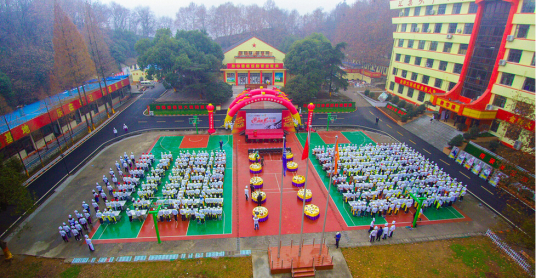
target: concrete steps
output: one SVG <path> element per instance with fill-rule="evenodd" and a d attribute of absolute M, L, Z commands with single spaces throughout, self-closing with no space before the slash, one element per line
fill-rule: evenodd
<path fill-rule="evenodd" d="M 302 267 L 300 268 L 294 268 L 292 271 L 292 276 L 293 278 L 298 277 L 315 277 L 315 271 L 314 267 Z"/>

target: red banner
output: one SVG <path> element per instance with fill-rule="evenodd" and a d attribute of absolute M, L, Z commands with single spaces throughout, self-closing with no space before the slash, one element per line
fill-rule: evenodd
<path fill-rule="evenodd" d="M 237 114 L 236 119 L 234 123 L 232 133 L 234 134 L 238 134 L 246 129 L 246 123 L 245 125 L 246 119 L 246 112 L 244 111 L 238 111 Z"/>
<path fill-rule="evenodd" d="M 227 65 L 227 69 L 283 69 L 283 63 L 228 63 Z"/>
<path fill-rule="evenodd" d="M 381 78 L 382 74 L 381 72 L 374 72 L 364 69 L 344 69 L 345 72 L 350 73 L 359 73 L 372 78 Z"/>
<path fill-rule="evenodd" d="M 8 131 L 0 135 L 0 147 L 2 148 L 28 135 L 32 132 L 37 130 L 66 115 L 82 107 L 83 106 L 79 99 L 76 99 L 64 104 L 62 106 L 53 108 L 49 107 L 50 111 L 37 117 L 24 123 L 24 124 L 11 128 L 11 133 Z M 120 89 L 130 84 L 128 78 L 126 78 L 107 87 L 110 89 L 110 93 Z M 103 96 L 100 90 L 96 90 L 90 93 L 86 93 L 87 97 L 89 103 L 93 102 Z M 82 92 L 81 92 L 83 104 L 86 104 L 85 98 Z"/>
<path fill-rule="evenodd" d="M 296 132 L 294 124 L 292 115 L 291 115 L 290 111 L 286 110 L 283 110 L 282 113 L 282 129 L 288 132 Z"/>
<path fill-rule="evenodd" d="M 398 77 L 395 77 L 395 82 L 402 85 L 412 88 L 416 90 L 424 92 L 430 94 L 445 93 L 445 91 L 432 87 L 419 83 L 409 80 Z"/>
<path fill-rule="evenodd" d="M 533 120 L 529 120 L 525 118 L 507 111 L 500 109 L 498 109 L 498 111 L 496 115 L 496 119 L 502 120 L 513 124 L 522 125 L 526 130 L 531 131 L 535 131 L 535 123 Z"/>
<path fill-rule="evenodd" d="M 215 133 L 214 123 L 214 119 L 213 115 L 214 107 L 212 104 L 209 104 L 207 107 L 209 118 L 209 126 L 208 133 L 211 134 Z"/>
<path fill-rule="evenodd" d="M 306 126 L 306 131 L 309 131 L 309 127 L 313 124 L 312 123 L 313 116 L 314 106 L 312 105 L 307 106 L 311 108 L 308 108 L 308 116 Z"/>

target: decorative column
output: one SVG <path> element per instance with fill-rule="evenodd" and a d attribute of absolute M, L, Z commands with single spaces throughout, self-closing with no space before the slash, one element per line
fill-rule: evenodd
<path fill-rule="evenodd" d="M 307 106 L 308 110 L 308 116 L 306 126 L 306 131 L 309 131 L 309 128 L 312 124 L 313 113 L 315 106 L 313 103 L 311 103 Z"/>
<path fill-rule="evenodd" d="M 211 134 L 215 133 L 214 122 L 214 115 L 213 117 L 214 106 L 210 103 L 207 107 L 209 118 L 209 126 L 208 133 Z"/>
<path fill-rule="evenodd" d="M 235 71 L 235 86 L 238 86 L 238 71 Z"/>

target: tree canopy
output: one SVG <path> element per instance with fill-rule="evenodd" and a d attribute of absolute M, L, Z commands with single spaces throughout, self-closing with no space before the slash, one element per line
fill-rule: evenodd
<path fill-rule="evenodd" d="M 14 206 L 14 210 L 10 211 L 14 214 L 16 214 L 24 212 L 33 206 L 33 198 L 29 193 L 26 187 L 22 185 L 25 179 L 23 172 L 24 171 L 21 162 L 14 159 L 10 159 L 6 161 L 1 157 L 0 158 L 0 176 L 0 189 L 2 193 L 0 196 L 0 211 L 5 211 L 10 206 Z"/>
<path fill-rule="evenodd" d="M 345 55 L 343 51 L 347 44 L 342 42 L 333 47 L 330 41 L 323 35 L 318 33 L 314 33 L 304 39 L 294 42 L 285 57 L 284 63 L 290 74 L 295 75 L 292 83 L 285 86 L 285 92 L 292 96 L 293 100 L 298 103 L 306 103 L 316 96 L 324 84 L 331 91 L 341 88 L 346 89 L 348 85 L 347 80 L 343 78 L 346 73 L 340 68 Z M 305 91 L 293 91 L 298 88 L 305 89 Z"/>
<path fill-rule="evenodd" d="M 159 79 L 164 79 L 180 92 L 184 92 L 201 94 L 210 102 L 219 103 L 232 96 L 232 91 L 230 87 L 221 85 L 224 81 L 219 80 L 220 70 L 224 56 L 220 46 L 208 37 L 207 33 L 202 31 L 180 31 L 173 37 L 169 29 L 158 29 L 153 40 L 143 39 L 137 42 L 135 46 L 136 50 L 139 54 L 138 61 L 139 67 L 147 69 L 148 78 L 155 76 Z"/>

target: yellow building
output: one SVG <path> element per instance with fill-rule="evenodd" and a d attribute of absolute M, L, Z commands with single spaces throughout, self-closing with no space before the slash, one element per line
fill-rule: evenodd
<path fill-rule="evenodd" d="M 392 19 L 397 28 L 393 35 L 394 45 L 386 85 L 386 91 L 411 103 L 421 104 L 429 100 L 444 118 L 447 114 L 451 119 L 471 125 L 488 125 L 491 132 L 495 134 L 506 144 L 511 146 L 521 144 L 516 142 L 517 138 L 504 138 L 505 131 L 500 122 L 516 117 L 513 111 L 516 101 L 534 102 L 535 82 L 535 63 L 534 59 L 535 45 L 535 25 L 534 0 L 483 1 L 437 0 L 398 0 L 390 2 L 390 8 L 399 11 L 399 16 Z M 528 121 L 525 132 L 534 132 L 534 121 Z"/>
<path fill-rule="evenodd" d="M 134 86 L 135 85 L 139 84 L 140 81 L 150 80 L 151 81 L 155 81 L 152 79 L 148 79 L 145 70 L 140 69 L 138 65 L 137 64 L 129 67 L 130 69 L 132 79 L 131 82 Z"/>
<path fill-rule="evenodd" d="M 244 41 L 241 41 L 224 52 L 224 59 L 222 62 L 226 68 L 222 69 L 224 77 L 224 81 L 231 85 L 259 84 L 278 85 L 283 86 L 286 82 L 286 70 L 283 63 L 286 54 L 265 42 L 255 37 L 252 37 Z"/>

